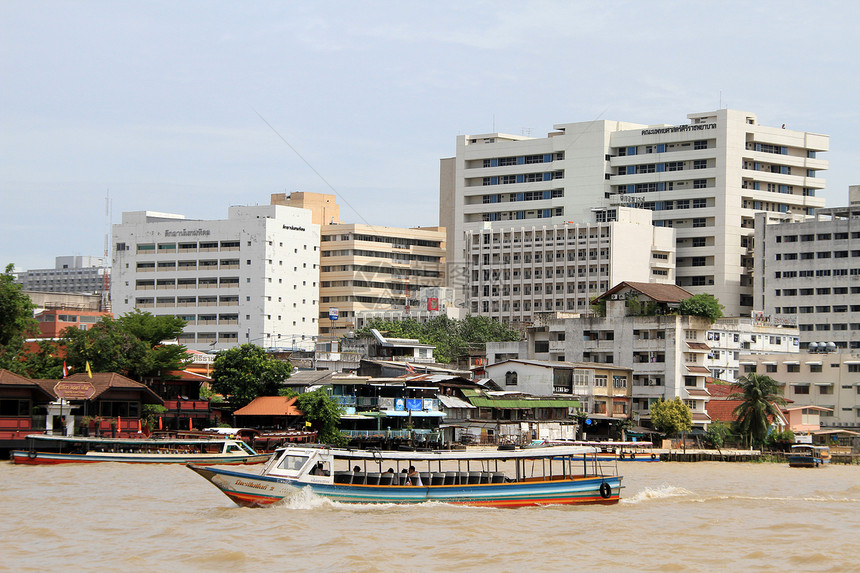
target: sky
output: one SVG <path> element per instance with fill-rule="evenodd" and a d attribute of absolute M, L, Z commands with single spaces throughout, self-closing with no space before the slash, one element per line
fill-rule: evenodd
<path fill-rule="evenodd" d="M 122 211 L 150 210 L 183 214 L 195 219 L 223 219 L 230 205 L 268 204 L 271 193 L 302 191 L 338 194 L 342 221 L 394 226 L 438 225 L 439 159 L 455 155 L 456 135 L 496 132 L 544 137 L 555 124 L 602 119 L 651 124 L 687 124 L 687 114 L 726 107 L 755 113 L 761 124 L 830 135 L 825 197 L 828 206 L 847 205 L 847 186 L 860 183 L 857 26 L 860 5 L 848 2 L 474 1 L 393 2 L 351 1 L 80 1 L 0 0 L 0 264 L 14 263 L 17 270 L 53 267 L 56 255 L 102 255 L 109 222 L 120 223 Z"/>

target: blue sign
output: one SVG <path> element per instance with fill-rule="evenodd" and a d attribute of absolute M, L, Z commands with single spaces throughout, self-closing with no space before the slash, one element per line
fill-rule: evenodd
<path fill-rule="evenodd" d="M 406 399 L 406 410 L 415 410 L 419 411 L 423 409 L 423 400 L 419 398 L 417 399 Z"/>
<path fill-rule="evenodd" d="M 395 411 L 404 411 L 405 409 L 405 400 L 402 398 L 396 398 L 395 401 L 395 408 L 394 406 Z"/>
<path fill-rule="evenodd" d="M 339 309 L 336 307 L 330 307 L 329 310 L 329 320 L 332 321 L 337 321 L 339 316 Z"/>

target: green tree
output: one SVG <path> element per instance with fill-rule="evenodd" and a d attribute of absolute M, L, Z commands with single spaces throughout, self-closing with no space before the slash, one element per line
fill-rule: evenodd
<path fill-rule="evenodd" d="M 716 421 L 708 425 L 705 437 L 706 441 L 719 450 L 724 446 L 726 439 L 731 433 L 731 427 L 725 423 L 720 421 Z"/>
<path fill-rule="evenodd" d="M 724 307 L 713 295 L 704 293 L 695 295 L 687 299 L 681 301 L 679 307 L 679 313 L 682 315 L 701 316 L 709 319 L 713 322 L 722 317 Z"/>
<path fill-rule="evenodd" d="M 33 318 L 33 311 L 36 307 L 18 284 L 14 283 L 14 265 L 8 264 L 0 278 L 0 368 L 4 368 L 20 374 L 25 374 L 25 367 L 21 362 L 24 351 L 24 337 L 38 332 L 38 324 Z"/>
<path fill-rule="evenodd" d="M 155 316 L 150 313 L 137 309 L 123 315 L 117 319 L 122 327 L 147 345 L 148 351 L 143 358 L 129 370 L 129 376 L 139 380 L 147 378 L 162 378 L 170 377 L 166 373 L 175 370 L 182 370 L 189 361 L 186 346 L 178 344 L 166 344 L 162 342 L 175 340 L 183 331 L 187 321 L 174 316 Z"/>
<path fill-rule="evenodd" d="M 683 402 L 679 397 L 675 397 L 672 401 L 667 401 L 661 400 L 651 405 L 650 410 L 651 422 L 657 430 L 669 436 L 675 435 L 689 431 L 692 427 L 692 412 Z"/>
<path fill-rule="evenodd" d="M 738 392 L 731 394 L 728 399 L 742 401 L 733 411 L 739 432 L 748 439 L 750 444 L 763 445 L 766 441 L 771 420 L 780 415 L 779 406 L 787 404 L 785 400 L 780 394 L 778 383 L 768 376 L 752 373 L 746 376 L 740 377 L 736 383 L 739 388 Z"/>
<path fill-rule="evenodd" d="M 149 313 L 136 310 L 116 319 L 106 316 L 88 330 L 81 330 L 71 327 L 63 331 L 61 335 L 66 345 L 67 363 L 77 372 L 83 372 L 88 361 L 93 372 L 117 372 L 139 381 L 168 377 L 167 372 L 184 368 L 188 361 L 185 345 L 163 343 L 177 337 L 182 331 L 186 321 L 170 316 L 155 316 Z"/>
<path fill-rule="evenodd" d="M 435 346 L 434 356 L 436 361 L 442 363 L 451 363 L 468 354 L 473 347 L 484 345 L 488 342 L 515 341 L 522 339 L 521 333 L 489 317 L 469 315 L 460 321 L 445 316 L 440 316 L 423 323 L 419 323 L 413 319 L 397 321 L 370 320 L 365 327 L 356 331 L 357 337 L 370 337 L 370 329 L 376 329 L 391 337 L 416 339 L 421 343 Z"/>
<path fill-rule="evenodd" d="M 212 389 L 228 398 L 230 405 L 235 409 L 243 407 L 259 396 L 274 396 L 278 395 L 283 383 L 289 376 L 293 367 L 287 362 L 280 361 L 268 354 L 261 348 L 252 344 L 243 345 L 220 352 L 215 359 L 212 376 Z"/>
<path fill-rule="evenodd" d="M 322 443 L 334 446 L 345 446 L 349 440 L 340 432 L 339 427 L 340 417 L 343 412 L 342 408 L 324 389 L 320 388 L 313 391 L 298 395 L 296 405 L 302 412 L 305 418 L 318 433 L 318 439 Z"/>
<path fill-rule="evenodd" d="M 27 353 L 23 365 L 26 376 L 32 379 L 58 379 L 62 377 L 63 359 L 60 355 L 59 347 L 57 343 L 51 340 L 39 340 L 37 343 L 39 351 Z"/>

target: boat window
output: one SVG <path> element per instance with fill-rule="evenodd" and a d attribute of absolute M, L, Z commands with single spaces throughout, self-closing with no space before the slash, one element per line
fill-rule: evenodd
<path fill-rule="evenodd" d="M 299 471 L 306 462 L 308 458 L 304 456 L 286 455 L 281 461 L 278 467 L 281 469 L 292 471 Z"/>

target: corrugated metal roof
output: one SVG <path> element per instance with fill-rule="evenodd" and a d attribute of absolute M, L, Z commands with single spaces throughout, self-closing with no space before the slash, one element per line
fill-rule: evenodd
<path fill-rule="evenodd" d="M 614 287 L 598 297 L 596 300 L 602 300 L 626 287 L 628 287 L 639 292 L 657 302 L 670 303 L 676 303 L 694 296 L 690 292 L 673 284 L 647 283 L 624 281 Z"/>
<path fill-rule="evenodd" d="M 476 407 L 467 402 L 456 397 L 451 396 L 439 395 L 438 398 L 443 405 L 448 408 L 474 408 Z"/>
<path fill-rule="evenodd" d="M 556 400 L 548 399 L 526 400 L 528 399 L 495 399 L 477 397 L 468 399 L 475 407 L 494 408 L 523 409 L 542 408 L 579 408 L 581 404 L 579 400 L 565 399 Z"/>

